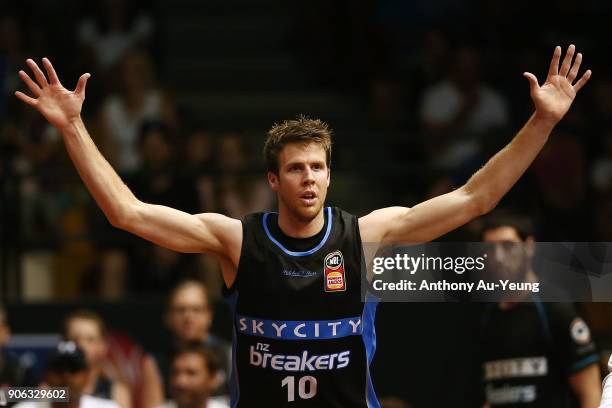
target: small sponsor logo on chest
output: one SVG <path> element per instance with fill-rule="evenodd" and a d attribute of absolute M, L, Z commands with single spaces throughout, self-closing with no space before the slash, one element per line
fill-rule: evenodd
<path fill-rule="evenodd" d="M 346 291 L 346 278 L 344 266 L 344 259 L 341 251 L 335 251 L 328 254 L 324 259 L 324 288 L 326 292 Z"/>

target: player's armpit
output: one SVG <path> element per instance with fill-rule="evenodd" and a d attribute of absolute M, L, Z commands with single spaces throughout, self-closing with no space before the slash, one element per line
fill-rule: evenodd
<path fill-rule="evenodd" d="M 220 214 L 210 213 L 193 215 L 169 207 L 145 203 L 139 201 L 131 205 L 127 213 L 115 226 L 137 235 L 158 245 L 178 252 L 191 253 L 207 253 L 228 258 L 237 266 L 242 239 L 242 226 L 240 221 Z"/>
<path fill-rule="evenodd" d="M 485 212 L 478 203 L 465 189 L 461 188 L 454 191 L 431 199 L 410 208 L 404 207 L 391 207 L 377 210 L 359 219 L 362 242 L 367 243 L 421 243 L 431 241 L 467 223 Z"/>

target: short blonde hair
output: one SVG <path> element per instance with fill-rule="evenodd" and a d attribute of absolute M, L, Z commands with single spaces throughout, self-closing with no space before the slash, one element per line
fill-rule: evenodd
<path fill-rule="evenodd" d="M 286 120 L 279 124 L 275 124 L 268 132 L 268 136 L 264 146 L 264 157 L 268 171 L 278 174 L 279 166 L 279 155 L 285 145 L 293 143 L 305 144 L 314 143 L 318 144 L 324 149 L 326 156 L 326 163 L 329 168 L 331 164 L 331 150 L 332 144 L 331 139 L 333 131 L 329 128 L 328 124 L 318 119 L 311 119 L 301 114 L 300 116 L 292 120 Z"/>

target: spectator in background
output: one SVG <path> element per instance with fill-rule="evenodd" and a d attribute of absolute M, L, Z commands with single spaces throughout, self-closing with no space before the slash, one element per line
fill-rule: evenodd
<path fill-rule="evenodd" d="M 127 386 L 131 395 L 131 404 L 136 408 L 149 408 L 159 404 L 163 401 L 163 390 L 162 379 L 156 363 L 152 356 L 144 351 L 141 346 L 136 343 L 126 335 L 118 332 L 108 332 L 100 316 L 90 311 L 82 310 L 70 315 L 65 322 L 65 336 L 81 343 L 83 348 L 92 364 L 91 371 L 94 378 L 89 379 L 87 391 L 91 393 L 91 384 L 95 382 L 95 394 L 108 398 L 110 396 L 119 401 L 124 400 Z"/>
<path fill-rule="evenodd" d="M 274 201 L 274 197 L 266 181 L 260 177 L 260 173 L 252 174 L 253 167 L 248 158 L 252 157 L 249 153 L 243 136 L 237 133 L 227 133 L 220 136 L 216 156 L 220 158 L 219 163 L 220 174 L 216 185 L 214 197 L 210 197 L 211 201 L 216 199 L 216 210 L 231 217 L 240 219 L 252 212 L 270 209 Z"/>
<path fill-rule="evenodd" d="M 220 363 L 219 369 L 220 387 L 214 390 L 215 395 L 227 393 L 227 374 L 231 359 L 231 349 L 229 343 L 217 337 L 210 333 L 213 317 L 213 310 L 210 304 L 207 287 L 199 281 L 185 281 L 174 288 L 169 297 L 165 320 L 168 327 L 174 336 L 173 348 L 160 358 L 159 364 L 166 379 L 166 386 L 170 385 L 169 377 L 171 357 L 175 349 L 193 342 L 199 342 L 208 346 L 218 355 Z"/>
<path fill-rule="evenodd" d="M 214 390 L 218 388 L 220 380 L 218 355 L 210 348 L 198 341 L 194 343 L 186 343 L 177 350 L 172 359 L 170 381 L 172 399 L 159 408 L 230 408 L 226 398 L 212 398 Z"/>
<path fill-rule="evenodd" d="M 29 401 L 16 404 L 14 408 L 119 408 L 119 405 L 110 400 L 88 395 L 86 391 L 88 382 L 88 377 L 90 373 L 87 361 L 83 352 L 78 348 L 74 342 L 69 341 L 59 343 L 48 359 L 46 364 L 43 382 L 40 387 L 47 388 L 68 387 L 68 402 L 39 402 Z"/>
<path fill-rule="evenodd" d="M 219 174 L 216 157 L 216 139 L 210 130 L 201 121 L 191 125 L 182 154 L 182 175 L 191 182 L 197 194 L 198 209 L 194 212 L 202 213 L 216 211 L 215 182 Z M 200 255 L 198 261 L 200 271 L 197 277 L 206 283 L 207 287 L 213 289 L 208 293 L 215 299 L 221 296 L 222 280 L 218 264 L 214 258 L 206 255 Z"/>
<path fill-rule="evenodd" d="M 447 35 L 444 31 L 438 28 L 433 28 L 426 31 L 423 35 L 418 57 L 415 62 L 415 74 L 418 79 L 417 87 L 422 84 L 430 86 L 443 80 L 447 70 L 450 52 L 450 46 Z"/>
<path fill-rule="evenodd" d="M 103 0 L 93 2 L 94 8 L 91 16 L 80 23 L 78 27 L 77 36 L 81 45 L 85 48 L 85 52 L 91 56 L 96 66 L 103 72 L 107 72 L 113 67 L 133 48 L 145 46 L 153 34 L 154 24 L 153 20 L 145 13 L 132 7 L 128 1 L 122 0 Z"/>
<path fill-rule="evenodd" d="M 171 140 L 170 128 L 164 122 L 154 121 L 145 121 L 139 130 L 138 139 L 139 155 L 142 160 L 129 182 L 136 196 L 143 201 L 159 203 L 191 213 L 201 213 L 198 202 L 199 198 L 193 175 L 181 172 L 175 154 L 175 144 Z M 138 242 L 132 253 L 134 266 L 130 280 L 136 290 L 151 293 L 164 293 L 183 279 L 200 279 L 205 270 L 198 261 L 199 257 L 193 254 L 182 254 L 145 242 Z"/>
<path fill-rule="evenodd" d="M 162 378 L 154 358 L 143 350 L 141 346 L 134 342 L 131 338 L 124 334 L 114 331 L 109 333 L 107 340 L 109 350 L 107 357 L 109 364 L 117 374 L 118 378 L 129 386 L 132 397 L 132 405 L 136 408 L 150 408 L 160 403 L 163 399 L 163 385 Z"/>
<path fill-rule="evenodd" d="M 6 351 L 5 347 L 9 342 L 11 333 L 4 307 L 0 303 L 0 389 L 6 387 L 23 387 L 34 386 L 36 382 L 32 371 L 30 367 L 26 366 L 14 356 Z"/>
<path fill-rule="evenodd" d="M 132 406 L 130 391 L 125 383 L 118 381 L 118 375 L 114 368 L 108 364 L 107 356 L 108 346 L 106 339 L 107 331 L 103 321 L 98 315 L 89 311 L 83 310 L 72 313 L 64 321 L 63 334 L 65 339 L 73 341 L 83 350 L 87 363 L 87 371 L 86 382 L 83 388 L 84 394 L 115 401 L 121 408 L 128 408 Z"/>
<path fill-rule="evenodd" d="M 480 374 L 486 401 L 489 408 L 515 406 L 546 407 L 571 407 L 576 401 L 581 408 L 596 408 L 601 394 L 600 375 L 598 364 L 599 358 L 588 327 L 584 320 L 577 315 L 572 303 L 544 302 L 529 291 L 515 293 L 505 301 L 487 306 L 482 322 L 478 363 L 482 369 Z M 538 278 L 533 269 L 532 262 L 535 246 L 532 226 L 528 219 L 508 213 L 496 211 L 485 218 L 482 231 L 482 240 L 493 244 L 487 265 L 496 276 L 515 282 L 537 282 Z"/>
<path fill-rule="evenodd" d="M 182 161 L 183 171 L 186 176 L 194 180 L 199 199 L 199 212 L 208 212 L 214 210 L 209 201 L 214 195 L 214 188 L 213 175 L 217 170 L 216 161 L 214 156 L 215 150 L 215 146 L 213 136 L 209 130 L 202 124 L 196 124 L 190 131 L 185 144 L 182 156 Z"/>
<path fill-rule="evenodd" d="M 425 90 L 420 109 L 420 121 L 425 135 L 433 165 L 439 168 L 453 169 L 474 158 L 480 150 L 478 138 L 495 129 L 502 128 L 508 124 L 508 111 L 503 97 L 496 91 L 482 83 L 480 71 L 480 58 L 477 49 L 463 46 L 456 49 L 446 78 Z"/>
<path fill-rule="evenodd" d="M 534 162 L 531 170 L 536 187 L 539 193 L 538 198 L 543 211 L 547 216 L 542 227 L 542 235 L 544 240 L 551 241 L 565 240 L 584 241 L 591 239 L 588 231 L 590 216 L 586 200 L 588 174 L 586 166 L 586 153 L 582 144 L 576 135 L 566 130 L 561 129 L 550 137 L 550 142 L 542 150 Z M 563 219 L 562 223 L 557 221 Z"/>
<path fill-rule="evenodd" d="M 191 213 L 198 212 L 198 199 L 193 179 L 179 172 L 179 168 L 175 153 L 175 145 L 172 141 L 171 128 L 165 123 L 158 120 L 144 121 L 138 130 L 136 142 L 137 154 L 140 158 L 140 162 L 129 182 L 133 185 L 134 194 L 141 200 L 169 206 Z"/>
<path fill-rule="evenodd" d="M 165 94 L 155 84 L 155 79 L 153 63 L 148 55 L 140 50 L 132 50 L 122 59 L 119 67 L 118 80 L 118 92 L 108 97 L 103 104 L 100 111 L 101 148 L 107 152 L 109 161 L 117 168 L 119 172 L 129 173 L 137 169 L 141 162 L 137 142 L 140 129 L 146 121 L 153 120 L 163 121 L 170 129 L 175 128 L 176 122 L 174 107 Z"/>

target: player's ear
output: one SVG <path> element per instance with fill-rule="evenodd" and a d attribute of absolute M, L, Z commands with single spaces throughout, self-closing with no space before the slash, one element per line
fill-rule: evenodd
<path fill-rule="evenodd" d="M 278 191 L 279 185 L 279 179 L 277 174 L 271 171 L 268 171 L 267 175 L 268 181 L 270 186 L 273 191 Z"/>
<path fill-rule="evenodd" d="M 327 187 L 331 186 L 330 185 L 331 179 L 331 168 L 328 167 L 327 183 Z"/>

